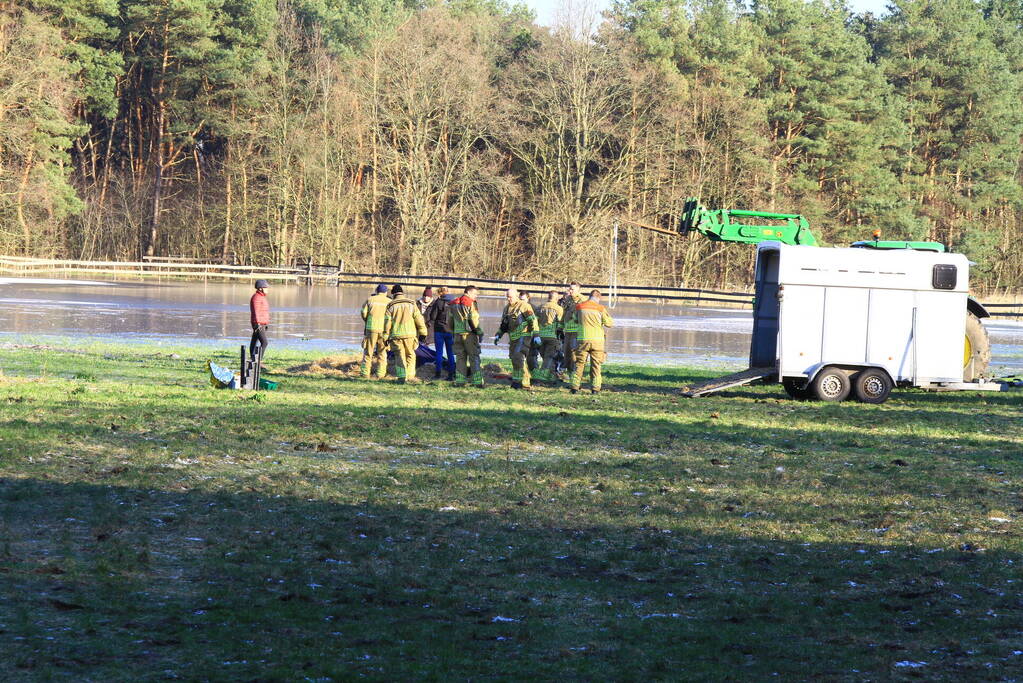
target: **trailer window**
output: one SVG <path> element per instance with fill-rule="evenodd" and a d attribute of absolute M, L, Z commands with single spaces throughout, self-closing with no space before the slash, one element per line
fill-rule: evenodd
<path fill-rule="evenodd" d="M 937 264 L 933 266 L 932 283 L 933 288 L 944 290 L 951 290 L 955 288 L 957 281 L 957 266 L 950 264 Z"/>

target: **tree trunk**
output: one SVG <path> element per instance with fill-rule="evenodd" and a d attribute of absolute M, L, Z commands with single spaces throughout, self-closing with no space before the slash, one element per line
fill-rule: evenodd
<path fill-rule="evenodd" d="M 34 148 L 30 148 L 28 154 L 19 184 L 15 202 L 17 219 L 23 233 L 23 249 L 26 256 L 31 256 L 31 243 L 32 241 L 31 230 L 24 215 L 24 199 L 31 173 L 35 150 Z"/>
<path fill-rule="evenodd" d="M 145 248 L 145 256 L 155 256 L 160 221 L 164 171 L 163 140 L 166 122 L 165 80 L 169 59 L 169 48 L 167 44 L 169 27 L 165 21 L 163 32 L 163 50 L 160 75 L 155 95 L 157 118 L 153 152 L 155 156 L 154 173 L 148 242 Z"/>

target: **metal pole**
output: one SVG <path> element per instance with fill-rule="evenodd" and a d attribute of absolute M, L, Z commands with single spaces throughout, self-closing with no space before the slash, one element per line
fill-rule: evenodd
<path fill-rule="evenodd" d="M 618 296 L 618 266 L 617 262 L 618 256 L 619 226 L 619 220 L 615 218 L 612 228 L 612 236 L 610 249 L 609 268 L 608 301 L 609 307 L 613 309 L 616 307 Z"/>

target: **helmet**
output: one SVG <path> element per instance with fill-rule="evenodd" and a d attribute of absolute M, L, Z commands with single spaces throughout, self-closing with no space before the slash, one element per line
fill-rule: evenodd
<path fill-rule="evenodd" d="M 267 280 L 263 279 L 258 279 L 255 283 L 255 288 L 260 289 L 269 288 L 269 284 Z"/>

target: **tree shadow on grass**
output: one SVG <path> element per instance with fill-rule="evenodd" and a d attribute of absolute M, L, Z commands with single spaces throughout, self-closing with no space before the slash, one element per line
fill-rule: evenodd
<path fill-rule="evenodd" d="M 257 493 L 185 492 L 0 478 L 0 516 L 3 534 L 0 666 L 16 677 L 278 679 L 367 676 L 378 679 L 442 678 L 699 679 L 796 679 L 889 677 L 900 673 L 897 662 L 925 662 L 928 679 L 997 676 L 1016 664 L 1011 650 L 1023 617 L 1018 596 L 1005 585 L 1022 559 L 1019 554 L 829 543 L 693 532 L 682 519 L 678 526 L 609 525 L 593 515 L 564 520 L 505 500 L 489 511 L 418 509 L 386 503 L 343 504 Z"/>

